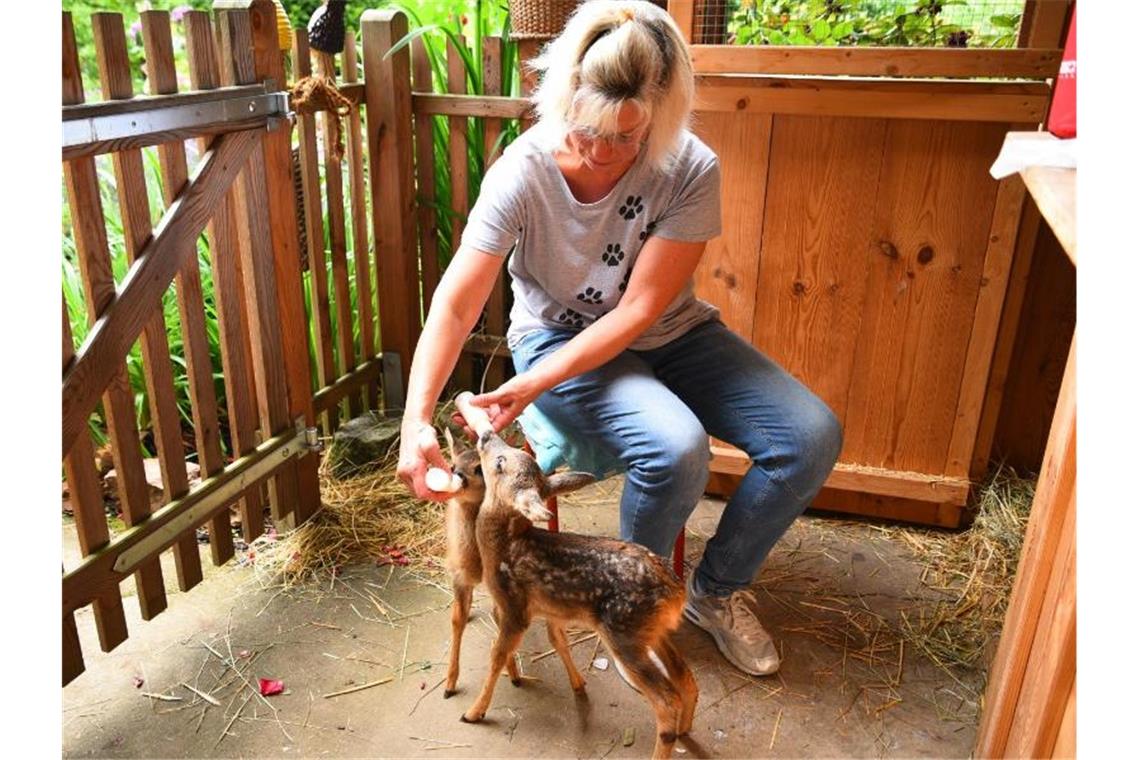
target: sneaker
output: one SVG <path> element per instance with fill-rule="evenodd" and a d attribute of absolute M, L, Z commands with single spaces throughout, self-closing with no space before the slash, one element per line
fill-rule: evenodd
<path fill-rule="evenodd" d="M 685 618 L 710 634 L 721 652 L 734 666 L 746 673 L 759 676 L 775 673 L 780 667 L 780 658 L 771 637 L 761 625 L 756 614 L 757 604 L 753 592 L 744 588 L 727 597 L 718 597 L 698 593 L 694 587 L 695 572 L 689 574 L 687 582 L 687 598 L 683 613 Z"/>

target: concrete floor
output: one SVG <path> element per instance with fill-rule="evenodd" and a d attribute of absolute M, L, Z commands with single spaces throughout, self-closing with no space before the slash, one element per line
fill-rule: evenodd
<path fill-rule="evenodd" d="M 198 589 L 178 594 L 168 551 L 169 609 L 149 623 L 139 620 L 132 582 L 123 583 L 131 637 L 110 654 L 99 653 L 90 607 L 76 614 L 88 670 L 64 690 L 64 757 L 647 757 L 653 748 L 654 727 L 650 707 L 609 668 L 589 669 L 594 641 L 573 647 L 576 662 L 587 679 L 587 698 L 574 698 L 557 657 L 531 658 L 549 649 L 543 625 L 533 626 L 523 643 L 522 670 L 531 679 L 515 689 L 504 677 L 483 725 L 468 725 L 457 720 L 479 687 L 493 634 L 488 597 L 479 591 L 464 642 L 459 695 L 445 701 L 441 695 L 450 637 L 450 592 L 439 581 L 401 567 L 349 567 L 331 586 L 289 590 L 260 587 L 248 566 L 211 569 Z M 709 635 L 685 622 L 676 637 L 701 688 L 693 732 L 674 752 L 677 757 L 968 757 L 973 747 L 982 675 L 975 671 L 944 673 L 898 639 L 900 617 L 930 597 L 918 578 L 922 569 L 902 542 L 874 526 L 810 515 L 798 521 L 775 549 L 756 585 L 765 623 L 784 653 L 784 664 L 778 676 L 747 678 L 723 660 Z M 563 530 L 615 534 L 618 481 L 610 480 L 564 501 Z M 703 501 L 689 523 L 688 561 L 695 562 L 716 525 L 722 502 Z M 253 694 L 220 660 L 232 656 L 254 687 L 258 677 L 282 680 L 287 691 L 266 700 Z M 387 678 L 383 684 L 328 699 L 325 695 Z M 185 684 L 214 696 L 218 707 L 195 695 Z M 179 696 L 182 701 L 160 701 L 143 693 Z M 75 551 L 69 526 L 64 532 L 68 551 Z"/>

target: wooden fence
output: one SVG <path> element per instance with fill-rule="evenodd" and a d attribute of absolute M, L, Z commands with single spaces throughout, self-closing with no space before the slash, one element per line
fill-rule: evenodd
<path fill-rule="evenodd" d="M 141 13 L 148 95 L 134 93 L 123 20 L 118 13 L 92 15 L 103 101 L 86 105 L 71 15 L 63 13 L 63 75 L 64 177 L 90 329 L 77 349 L 63 307 L 63 456 L 82 561 L 63 572 L 62 587 L 64 684 L 84 670 L 74 611 L 91 604 L 101 648 L 108 652 L 128 636 L 119 582 L 134 574 L 142 617 L 148 621 L 168 604 L 159 554 L 173 547 L 179 589 L 189 590 L 203 578 L 195 529 L 208 525 L 212 562 L 222 564 L 235 554 L 228 508 L 237 502 L 246 541 L 261 534 L 266 493 L 275 525 L 285 529 L 306 520 L 319 507 L 317 422 L 335 428 L 341 408 L 351 414 L 382 404 L 399 409 L 408 360 L 419 329 L 419 300 L 410 230 L 411 188 L 397 185 L 410 167 L 398 146 L 410 144 L 410 128 L 399 128 L 384 88 L 394 65 L 375 54 L 364 57 L 370 83 L 368 147 L 362 137 L 361 92 L 355 42 L 350 33 L 341 65 L 343 79 L 356 104 L 345 120 L 347 172 L 331 152 L 337 126 L 327 114 L 296 114 L 301 193 L 298 208 L 284 60 L 277 46 L 274 4 L 266 0 L 218 0 L 213 15 L 191 10 L 181 21 L 190 68 L 191 92 L 178 93 L 170 15 L 162 10 Z M 141 342 L 148 405 L 164 488 L 162 503 L 152 507 L 125 360 L 135 342 Z M 102 401 L 126 531 L 111 540 L 87 419 Z M 110 153 L 129 269 L 120 282 L 114 279 L 95 160 Z M 176 357 L 187 365 L 195 453 L 204 480 L 191 491 L 171 366 Z M 157 146 L 165 210 L 152 227 L 142 151 Z M 172 357 L 160 302 L 174 283 L 185 356 Z M 196 247 L 206 231 L 217 325 L 208 325 Z M 206 328 L 218 329 L 225 394 L 216 396 Z M 303 29 L 292 50 L 295 77 L 311 73 Z M 337 61 L 317 55 L 317 72 L 332 75 Z M 232 462 L 223 458 L 223 412 Z M 364 34 L 392 34 L 391 24 L 379 24 Z M 366 155 L 372 192 L 364 191 Z M 346 228 L 353 244 L 350 275 Z"/>

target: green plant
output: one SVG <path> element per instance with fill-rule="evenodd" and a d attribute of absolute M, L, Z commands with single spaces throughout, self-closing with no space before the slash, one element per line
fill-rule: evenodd
<path fill-rule="evenodd" d="M 730 0 L 728 29 L 731 42 L 742 45 L 847 45 L 983 47 L 1009 47 L 1015 45 L 1022 3 L 1002 0 L 800 0 Z"/>

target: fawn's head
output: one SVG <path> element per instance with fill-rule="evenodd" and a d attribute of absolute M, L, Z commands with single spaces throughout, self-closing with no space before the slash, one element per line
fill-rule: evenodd
<path fill-rule="evenodd" d="M 521 450 L 509 446 L 496 434 L 487 431 L 480 436 L 477 443 L 487 495 L 483 509 L 495 511 L 513 509 L 531 521 L 547 521 L 553 516 L 544 504 L 549 497 L 579 489 L 595 480 L 589 473 L 578 472 L 556 473 L 548 477 L 544 475 L 533 457 Z"/>
<path fill-rule="evenodd" d="M 483 500 L 485 492 L 485 485 L 479 452 L 472 448 L 463 446 L 461 442 L 457 444 L 449 429 L 444 428 L 444 434 L 447 442 L 452 472 L 460 477 L 461 486 L 458 491 L 454 492 L 452 498 L 464 504 L 471 505 L 477 507 Z"/>

